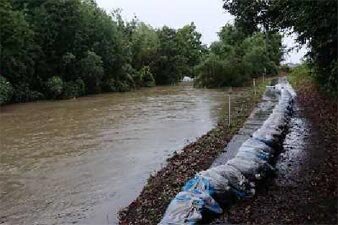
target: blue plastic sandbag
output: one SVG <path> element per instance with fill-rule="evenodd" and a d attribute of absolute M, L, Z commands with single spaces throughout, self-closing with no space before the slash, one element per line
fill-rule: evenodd
<path fill-rule="evenodd" d="M 202 216 L 205 212 L 217 214 L 221 214 L 223 211 L 219 204 L 210 196 L 214 193 L 214 189 L 211 184 L 209 180 L 203 177 L 196 175 L 194 178 L 187 181 L 181 192 L 179 192 L 176 196 L 171 202 L 168 207 L 163 218 L 160 223 L 162 225 L 185 224 L 196 224 L 202 220 Z"/>

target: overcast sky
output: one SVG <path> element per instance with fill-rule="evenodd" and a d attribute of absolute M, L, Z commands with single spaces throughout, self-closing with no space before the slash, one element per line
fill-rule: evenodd
<path fill-rule="evenodd" d="M 99 6 L 110 12 L 114 9 L 119 8 L 123 10 L 122 13 L 124 19 L 131 20 L 135 15 L 142 21 L 156 28 L 166 25 L 173 28 L 179 28 L 189 23 L 194 22 L 199 32 L 202 33 L 202 43 L 209 44 L 212 42 L 217 40 L 217 33 L 225 23 L 233 21 L 233 17 L 222 9 L 222 0 L 96 0 Z M 306 51 L 303 47 L 300 52 L 292 51 L 286 58 L 286 62 L 291 62 L 298 63 Z M 293 38 L 285 38 L 284 44 L 290 47 L 294 46 Z"/>

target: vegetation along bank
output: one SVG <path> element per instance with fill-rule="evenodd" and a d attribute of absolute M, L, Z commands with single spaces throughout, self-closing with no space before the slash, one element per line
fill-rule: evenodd
<path fill-rule="evenodd" d="M 1 50 L 0 59 L 0 104 L 31 101 L 45 99 L 63 99 L 104 92 L 122 92 L 141 87 L 150 87 L 156 85 L 176 84 L 185 76 L 196 77 L 196 86 L 209 87 L 240 86 L 251 77 L 263 73 L 266 66 L 268 74 L 276 74 L 282 53 L 281 37 L 276 31 L 271 31 L 267 34 L 270 38 L 266 49 L 263 32 L 258 31 L 248 35 L 240 28 L 235 25 L 225 25 L 219 33 L 220 39 L 209 47 L 201 43 L 201 36 L 193 22 L 179 29 L 173 29 L 166 26 L 159 28 L 154 28 L 140 21 L 136 18 L 131 21 L 123 20 L 118 10 L 112 13 L 108 13 L 102 9 L 92 0 L 70 0 L 66 1 L 54 0 L 0 0 L 0 46 Z"/>

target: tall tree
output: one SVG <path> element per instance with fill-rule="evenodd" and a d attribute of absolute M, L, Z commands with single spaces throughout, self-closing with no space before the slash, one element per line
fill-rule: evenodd
<path fill-rule="evenodd" d="M 300 44 L 307 44 L 310 50 L 308 54 L 309 60 L 315 71 L 315 76 L 325 89 L 337 94 L 338 86 L 338 80 L 337 45 L 338 35 L 337 12 L 338 5 L 337 1 L 333 0 L 322 1 L 322 0 L 305 1 L 283 0 L 224 0 L 224 8 L 236 17 L 236 21 L 245 27 L 247 31 L 253 32 L 249 27 L 257 28 L 262 26 L 270 28 L 287 30 L 299 34 L 297 39 Z"/>
<path fill-rule="evenodd" d="M 183 74 L 186 75 L 193 77 L 195 76 L 194 69 L 195 66 L 199 64 L 202 56 L 203 50 L 202 42 L 201 41 L 201 36 L 202 36 L 198 31 L 197 33 L 196 27 L 194 23 L 185 26 L 180 29 L 178 29 L 176 38 L 177 40 L 177 46 L 179 50 L 180 55 L 184 58 L 184 63 L 187 65 L 182 69 L 184 69 Z"/>
<path fill-rule="evenodd" d="M 17 98 L 23 98 L 18 93 L 22 91 L 30 90 L 34 86 L 36 81 L 34 75 L 34 71 L 37 48 L 34 42 L 34 33 L 25 18 L 24 14 L 20 11 L 14 10 L 10 0 L 0 0 L 0 52 L 0 75 L 4 76 L 13 85 L 15 90 L 17 90 Z M 29 95 L 26 99 L 20 99 L 24 101 L 30 99 Z"/>
<path fill-rule="evenodd" d="M 157 58 L 152 64 L 153 72 L 156 83 L 161 85 L 166 84 L 170 84 L 178 82 L 182 76 L 181 69 L 180 69 L 183 63 L 182 60 L 183 57 L 180 56 L 178 47 L 176 39 L 177 31 L 164 25 L 162 29 L 158 30 L 158 36 L 160 41 L 160 45 L 158 53 Z"/>

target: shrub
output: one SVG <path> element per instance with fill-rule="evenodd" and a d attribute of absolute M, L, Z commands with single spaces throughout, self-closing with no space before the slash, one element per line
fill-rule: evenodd
<path fill-rule="evenodd" d="M 0 105 L 10 102 L 13 95 L 13 89 L 12 85 L 8 82 L 6 78 L 2 76 L 0 76 Z"/>
<path fill-rule="evenodd" d="M 134 78 L 138 78 L 136 77 L 140 75 L 139 74 L 138 71 L 133 68 L 130 64 L 125 64 L 122 68 L 122 74 L 120 74 L 119 79 L 116 80 L 124 81 L 130 88 L 134 88 L 139 85 L 135 82 Z"/>
<path fill-rule="evenodd" d="M 70 98 L 82 96 L 85 94 L 85 85 L 82 79 L 77 79 L 76 81 L 72 81 L 64 83 L 64 88 L 63 86 L 64 91 L 63 93 L 63 97 L 67 99 L 68 98 Z"/>
<path fill-rule="evenodd" d="M 302 85 L 307 82 L 312 82 L 312 76 L 310 75 L 311 73 L 309 66 L 306 64 L 304 63 L 302 64 L 290 69 L 290 72 L 288 78 L 291 83 L 295 86 Z"/>
<path fill-rule="evenodd" d="M 134 73 L 132 78 L 134 82 L 136 88 L 139 87 L 143 86 L 142 75 L 141 75 L 140 71 L 136 71 L 136 73 Z"/>
<path fill-rule="evenodd" d="M 104 74 L 103 63 L 101 57 L 96 54 L 95 52 L 89 51 L 88 51 L 86 55 L 87 56 L 80 60 L 80 71 L 81 77 L 85 83 L 86 85 L 87 93 L 91 94 L 100 92 L 100 82 Z"/>
<path fill-rule="evenodd" d="M 151 72 L 150 68 L 149 66 L 145 66 L 140 70 L 140 74 L 143 86 L 146 87 L 151 87 L 155 86 L 155 80 L 152 73 Z"/>
<path fill-rule="evenodd" d="M 108 79 L 104 84 L 104 87 L 105 91 L 110 92 L 124 92 L 129 91 L 133 88 L 127 83 L 129 82 L 117 80 L 113 78 L 110 78 L 112 79 Z"/>
<path fill-rule="evenodd" d="M 235 62 L 233 58 L 224 59 L 220 59 L 217 55 L 212 54 L 202 62 L 196 69 L 198 75 L 195 80 L 194 85 L 198 87 L 217 88 L 228 86 L 240 86 L 249 79 L 248 73 L 246 70 L 247 68 L 241 63 Z"/>
<path fill-rule="evenodd" d="M 54 77 L 49 78 L 46 84 L 47 90 L 48 93 L 51 98 L 55 99 L 59 97 L 60 97 L 63 92 L 63 82 L 61 78 L 57 76 L 52 76 Z"/>
<path fill-rule="evenodd" d="M 114 78 L 110 78 L 108 79 L 104 82 L 103 83 L 103 87 L 104 91 L 109 92 L 116 92 L 118 91 L 116 87 L 116 83 Z"/>
<path fill-rule="evenodd" d="M 126 82 L 124 81 L 116 81 L 115 86 L 117 91 L 122 92 L 126 92 L 131 90 L 131 89 L 130 85 Z"/>
<path fill-rule="evenodd" d="M 262 33 L 257 33 L 252 36 L 248 37 L 242 42 L 241 46 L 241 50 L 244 54 L 242 60 L 243 64 L 246 68 L 247 72 L 253 77 L 258 77 L 265 73 L 265 72 L 270 75 L 276 75 L 278 71 L 278 68 L 275 62 L 279 63 L 278 54 L 276 56 L 272 56 L 272 53 L 266 53 L 265 41 Z M 274 52 L 278 52 L 278 48 L 273 51 Z M 275 41 L 272 38 L 271 42 Z"/>
<path fill-rule="evenodd" d="M 23 102 L 34 101 L 38 100 L 45 99 L 45 95 L 40 92 L 36 91 L 32 91 L 27 83 L 21 83 L 21 84 L 14 86 L 14 102 Z"/>

